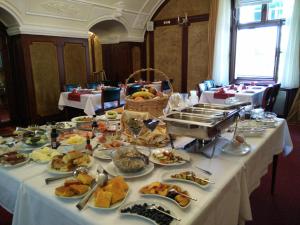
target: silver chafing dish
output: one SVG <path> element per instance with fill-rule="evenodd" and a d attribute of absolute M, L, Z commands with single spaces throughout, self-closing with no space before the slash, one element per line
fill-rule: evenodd
<path fill-rule="evenodd" d="M 173 111 L 169 113 L 162 118 L 167 125 L 169 135 L 174 135 L 185 136 L 195 138 L 198 140 L 202 140 L 203 146 L 204 148 L 204 142 L 208 141 L 213 140 L 225 129 L 234 123 L 235 123 L 240 111 L 242 107 L 250 104 L 252 104 L 248 102 L 239 102 L 239 103 L 230 105 L 212 104 L 197 104 L 191 107 L 184 108 L 179 111 Z M 212 154 L 208 157 L 212 158 L 216 147 L 214 146 Z"/>

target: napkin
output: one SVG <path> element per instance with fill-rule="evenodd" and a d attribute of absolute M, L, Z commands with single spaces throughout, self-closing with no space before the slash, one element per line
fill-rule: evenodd
<path fill-rule="evenodd" d="M 81 94 L 73 90 L 72 92 L 68 94 L 68 100 L 75 101 L 79 101 L 80 103 L 80 96 Z"/>

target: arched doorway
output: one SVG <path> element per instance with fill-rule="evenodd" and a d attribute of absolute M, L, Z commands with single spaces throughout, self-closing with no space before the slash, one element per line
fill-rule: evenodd
<path fill-rule="evenodd" d="M 11 64 L 12 60 L 11 55 L 10 41 L 10 37 L 7 32 L 8 29 L 17 26 L 19 24 L 13 15 L 3 8 L 0 7 L 0 126 L 5 126 L 11 122 L 11 115 L 14 110 L 13 108 L 14 102 L 13 86 L 12 69 Z"/>

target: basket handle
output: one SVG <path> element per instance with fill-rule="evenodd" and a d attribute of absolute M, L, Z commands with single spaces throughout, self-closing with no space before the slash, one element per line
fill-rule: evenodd
<path fill-rule="evenodd" d="M 142 72 L 147 72 L 147 71 L 151 72 L 155 72 L 165 78 L 168 83 L 168 84 L 170 88 L 172 94 L 173 92 L 173 87 L 168 76 L 163 72 L 157 69 L 149 68 L 143 68 L 145 69 L 141 69 L 134 72 L 126 79 L 125 84 L 127 86 L 129 80 L 136 75 Z"/>

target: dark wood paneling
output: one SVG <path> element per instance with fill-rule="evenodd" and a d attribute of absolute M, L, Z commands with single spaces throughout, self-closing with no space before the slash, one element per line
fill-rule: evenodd
<path fill-rule="evenodd" d="M 181 77 L 182 82 L 181 89 L 182 93 L 187 93 L 187 88 L 188 70 L 188 26 L 183 26 L 182 29 L 182 58 L 181 56 L 182 62 L 181 72 L 182 78 Z"/>
<path fill-rule="evenodd" d="M 86 62 L 86 74 L 83 74 L 89 81 L 90 77 L 88 40 L 86 39 L 48 36 L 30 35 L 17 35 L 12 37 L 11 38 L 11 50 L 13 74 L 13 84 L 16 106 L 12 113 L 16 115 L 14 118 L 18 124 L 26 124 L 43 122 L 47 119 L 56 119 L 63 118 L 61 113 L 57 115 L 51 115 L 43 118 L 37 115 L 36 108 L 36 104 L 32 71 L 31 65 L 32 65 L 29 47 L 34 42 L 46 42 L 54 44 L 57 49 L 57 57 L 59 72 L 59 77 L 60 89 L 63 90 L 65 77 L 65 73 L 63 51 L 65 44 L 81 44 L 85 48 Z"/>
<path fill-rule="evenodd" d="M 162 26 L 177 25 L 178 25 L 178 18 L 169 18 L 171 19 L 159 20 L 155 20 L 154 23 L 154 27 Z M 199 22 L 208 21 L 209 19 L 209 14 L 202 14 L 204 15 L 187 16 L 189 23 Z"/>
<path fill-rule="evenodd" d="M 116 44 L 102 44 L 103 63 L 103 67 L 106 73 L 107 79 L 110 80 L 125 82 L 129 75 L 134 72 L 133 70 L 132 47 L 139 47 L 141 52 L 140 57 L 140 66 L 143 67 L 146 65 L 146 56 L 144 43 L 124 42 Z M 142 77 L 144 78 L 145 76 L 143 73 Z"/>

